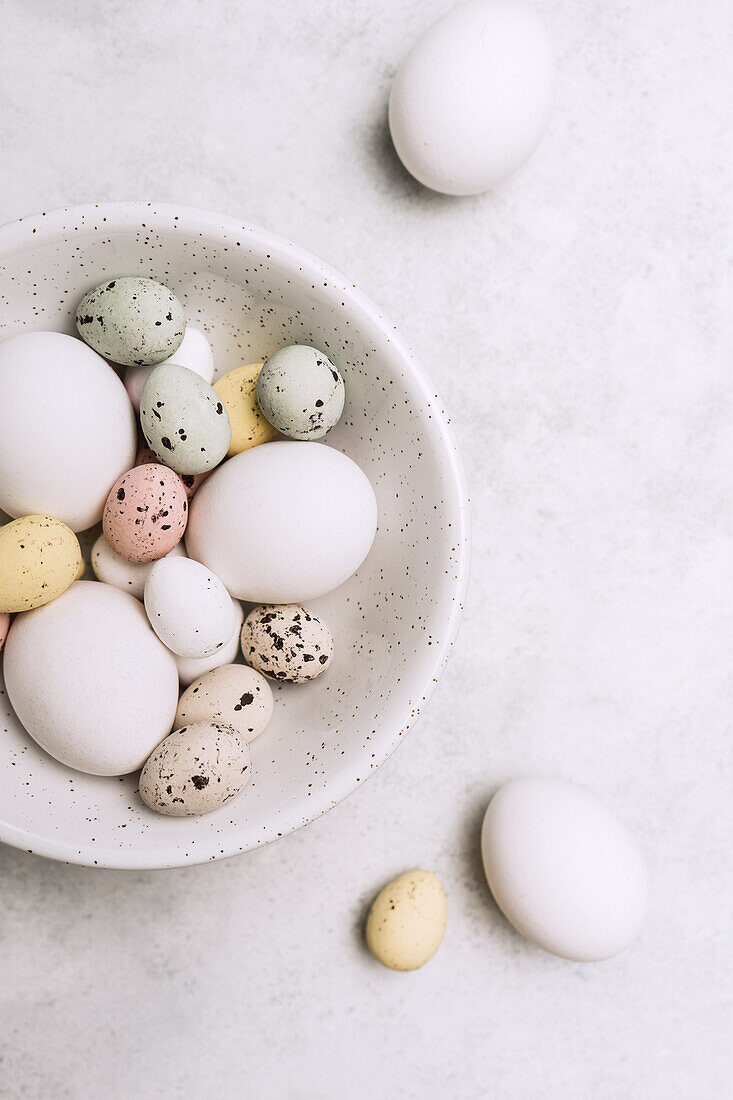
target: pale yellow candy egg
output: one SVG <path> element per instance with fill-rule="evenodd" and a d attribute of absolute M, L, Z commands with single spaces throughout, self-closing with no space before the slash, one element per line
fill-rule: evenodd
<path fill-rule="evenodd" d="M 82 556 L 78 540 L 68 526 L 51 516 L 37 514 L 20 518 L 0 528 L 0 613 L 28 611 L 46 604 L 60 596 L 78 577 L 82 568 Z"/>
<path fill-rule="evenodd" d="M 366 924 L 366 938 L 369 949 L 382 964 L 395 970 L 406 971 L 420 968 L 434 955 L 441 943 L 445 930 L 447 918 L 447 899 L 441 883 L 434 874 L 423 870 L 415 870 L 401 875 L 388 884 L 377 896 L 371 907 Z"/>
<path fill-rule="evenodd" d="M 225 375 L 214 384 L 214 389 L 224 405 L 231 423 L 231 440 L 227 458 L 253 447 L 272 441 L 277 438 L 278 433 L 265 418 L 257 401 L 256 389 L 258 377 L 263 364 L 255 363 L 236 368 Z"/>

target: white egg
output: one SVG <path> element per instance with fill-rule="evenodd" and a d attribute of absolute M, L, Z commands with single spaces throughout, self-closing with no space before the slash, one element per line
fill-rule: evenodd
<path fill-rule="evenodd" d="M 96 775 L 122 775 L 139 769 L 159 742 L 170 732 L 177 706 L 178 682 L 174 660 L 150 628 L 141 603 L 117 588 L 93 581 L 77 581 L 57 600 L 15 618 L 4 648 L 4 674 L 9 699 L 26 731 L 51 755 L 71 768 Z"/>
<path fill-rule="evenodd" d="M 235 618 L 235 627 L 229 640 L 211 656 L 202 658 L 191 658 L 172 653 L 176 665 L 181 686 L 185 688 L 198 678 L 215 668 L 233 663 L 239 654 L 240 644 L 240 635 L 244 620 L 244 614 L 242 606 L 238 601 L 232 599 L 232 605 Z"/>
<path fill-rule="evenodd" d="M 192 499 L 186 536 L 187 553 L 214 570 L 234 597 L 254 603 L 300 603 L 325 594 L 347 580 L 365 559 L 373 542 L 377 521 L 377 506 L 373 488 L 360 468 L 341 452 L 321 443 L 283 441 L 260 445 L 232 457 L 212 473 Z"/>
<path fill-rule="evenodd" d="M 134 412 L 124 387 L 114 370 L 93 350 L 77 338 L 54 332 L 35 332 L 18 335 L 0 343 L 0 508 L 15 518 L 34 513 L 53 515 L 78 533 L 99 522 L 110 486 L 134 464 L 137 442 Z"/>
<path fill-rule="evenodd" d="M 183 340 L 174 354 L 163 361 L 185 367 L 195 372 L 208 384 L 212 383 L 214 372 L 214 362 L 212 350 L 207 337 L 199 329 L 187 324 Z M 130 366 L 125 369 L 124 384 L 135 411 L 139 411 L 140 399 L 145 382 L 153 368 L 152 366 Z"/>
<path fill-rule="evenodd" d="M 207 567 L 186 557 L 174 558 L 169 556 L 154 563 L 148 575 L 144 589 L 144 604 L 150 622 L 161 641 L 175 653 L 185 657 L 196 658 L 210 657 L 225 646 L 235 625 L 235 614 L 231 598 L 220 579 Z"/>
<path fill-rule="evenodd" d="M 136 563 L 124 558 L 113 549 L 103 534 L 96 539 L 91 552 L 91 567 L 98 581 L 109 584 L 129 593 L 139 600 L 143 599 L 145 582 L 154 562 Z M 178 543 L 169 553 L 167 557 L 186 557 L 182 543 Z"/>
<path fill-rule="evenodd" d="M 499 907 L 517 931 L 547 951 L 575 961 L 597 961 L 613 957 L 626 949 L 641 932 L 647 912 L 648 888 L 646 864 L 636 841 L 615 815 L 584 788 L 557 778 L 517 778 L 503 785 L 490 802 L 483 823 L 481 843 L 484 866 L 489 885 Z"/>
<path fill-rule="evenodd" d="M 389 124 L 395 147 L 408 172 L 429 188 L 451 195 L 471 195 L 490 189 L 516 171 L 533 153 L 545 133 L 552 111 L 555 82 L 555 62 L 551 42 L 542 21 L 533 9 L 515 0 L 473 0 L 453 8 L 429 28 L 400 66 L 392 87 L 389 106 Z"/>

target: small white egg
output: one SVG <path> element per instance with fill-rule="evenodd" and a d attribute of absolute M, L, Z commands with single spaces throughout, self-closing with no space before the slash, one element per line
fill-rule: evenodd
<path fill-rule="evenodd" d="M 177 350 L 168 358 L 162 361 L 185 367 L 195 372 L 208 384 L 212 383 L 214 372 L 214 362 L 212 350 L 207 337 L 198 329 L 187 323 L 183 340 Z M 144 385 L 153 367 L 132 365 L 126 368 L 124 376 L 124 383 L 132 404 L 136 412 L 139 412 L 140 399 Z"/>
<path fill-rule="evenodd" d="M 232 601 L 225 587 L 213 572 L 198 562 L 184 557 L 166 557 L 154 563 L 148 575 L 144 589 L 144 603 L 151 625 L 162 642 L 174 652 L 184 657 L 199 658 L 212 656 L 226 645 L 235 625 L 235 615 Z"/>
<path fill-rule="evenodd" d="M 489 886 L 500 909 L 518 932 L 549 952 L 574 961 L 596 961 L 611 958 L 626 949 L 641 932 L 647 912 L 648 889 L 646 864 L 636 840 L 613 813 L 584 788 L 560 779 L 528 777 L 509 781 L 493 796 L 485 815 L 481 837 L 482 856 Z"/>
<path fill-rule="evenodd" d="M 240 637 L 244 619 L 244 614 L 241 602 L 232 599 L 232 606 L 235 619 L 235 628 L 229 640 L 211 656 L 200 658 L 185 657 L 171 652 L 177 668 L 180 683 L 184 688 L 213 669 L 228 665 L 235 661 L 240 652 Z"/>
<path fill-rule="evenodd" d="M 96 539 L 91 552 L 91 567 L 98 581 L 111 585 L 129 593 L 139 600 L 143 599 L 144 587 L 153 562 L 138 563 L 130 561 L 115 552 L 103 534 Z M 167 557 L 186 557 L 183 543 L 178 543 L 169 553 Z"/>

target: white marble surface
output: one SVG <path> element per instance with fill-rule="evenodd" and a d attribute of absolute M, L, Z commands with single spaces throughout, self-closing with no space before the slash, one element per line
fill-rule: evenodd
<path fill-rule="evenodd" d="M 352 799 L 304 831 L 265 850 L 225 863 L 165 873 L 115 873 L 60 866 L 8 849 L 0 850 L 3 959 L 0 1095 L 9 1097 L 423 1098 L 537 1100 L 722 1097 L 730 1082 L 730 768 L 733 509 L 733 167 L 731 153 L 733 7 L 722 0 L 537 0 L 554 33 L 560 64 L 559 103 L 547 140 L 527 169 L 500 193 L 471 200 L 441 199 L 410 182 L 391 153 L 383 122 L 390 76 L 419 31 L 447 6 L 445 0 L 207 0 L 4 0 L 0 54 L 0 220 L 87 199 L 156 198 L 221 210 L 290 235 L 348 273 L 395 318 L 422 355 L 455 419 L 472 488 L 476 544 L 470 605 L 451 667 L 427 713 L 396 756 Z M 505 778 L 523 771 L 566 775 L 599 792 L 637 832 L 651 862 L 653 902 L 646 935 L 625 957 L 600 965 L 570 965 L 532 948 L 510 930 L 488 897 L 477 853 L 478 826 L 489 795 Z M 449 890 L 450 920 L 444 945 L 429 967 L 410 976 L 383 971 L 365 952 L 360 932 L 368 899 L 393 874 L 416 865 L 435 869 Z"/>

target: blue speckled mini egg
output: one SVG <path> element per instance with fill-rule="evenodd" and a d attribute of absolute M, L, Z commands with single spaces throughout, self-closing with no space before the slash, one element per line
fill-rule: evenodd
<path fill-rule="evenodd" d="M 85 295 L 78 307 L 76 317 L 77 328 L 82 339 L 107 360 L 124 365 L 153 365 L 161 362 L 175 352 L 183 340 L 186 325 L 183 305 L 167 287 L 153 279 L 137 277 L 120 277 L 101 284 Z"/>
<path fill-rule="evenodd" d="M 161 364 L 152 371 L 145 383 L 140 399 L 140 416 L 142 431 L 151 450 L 160 461 L 182 475 L 198 475 L 211 470 L 221 462 L 228 450 L 231 436 L 231 426 L 226 410 L 213 388 L 194 372 L 174 364 Z"/>
<path fill-rule="evenodd" d="M 343 410 L 345 395 L 344 382 L 338 370 L 326 355 L 310 345 L 293 345 L 281 349 L 268 358 L 261 369 L 257 382 L 257 400 L 266 419 L 282 434 L 296 440 L 316 440 L 322 438 L 339 420 Z"/>

